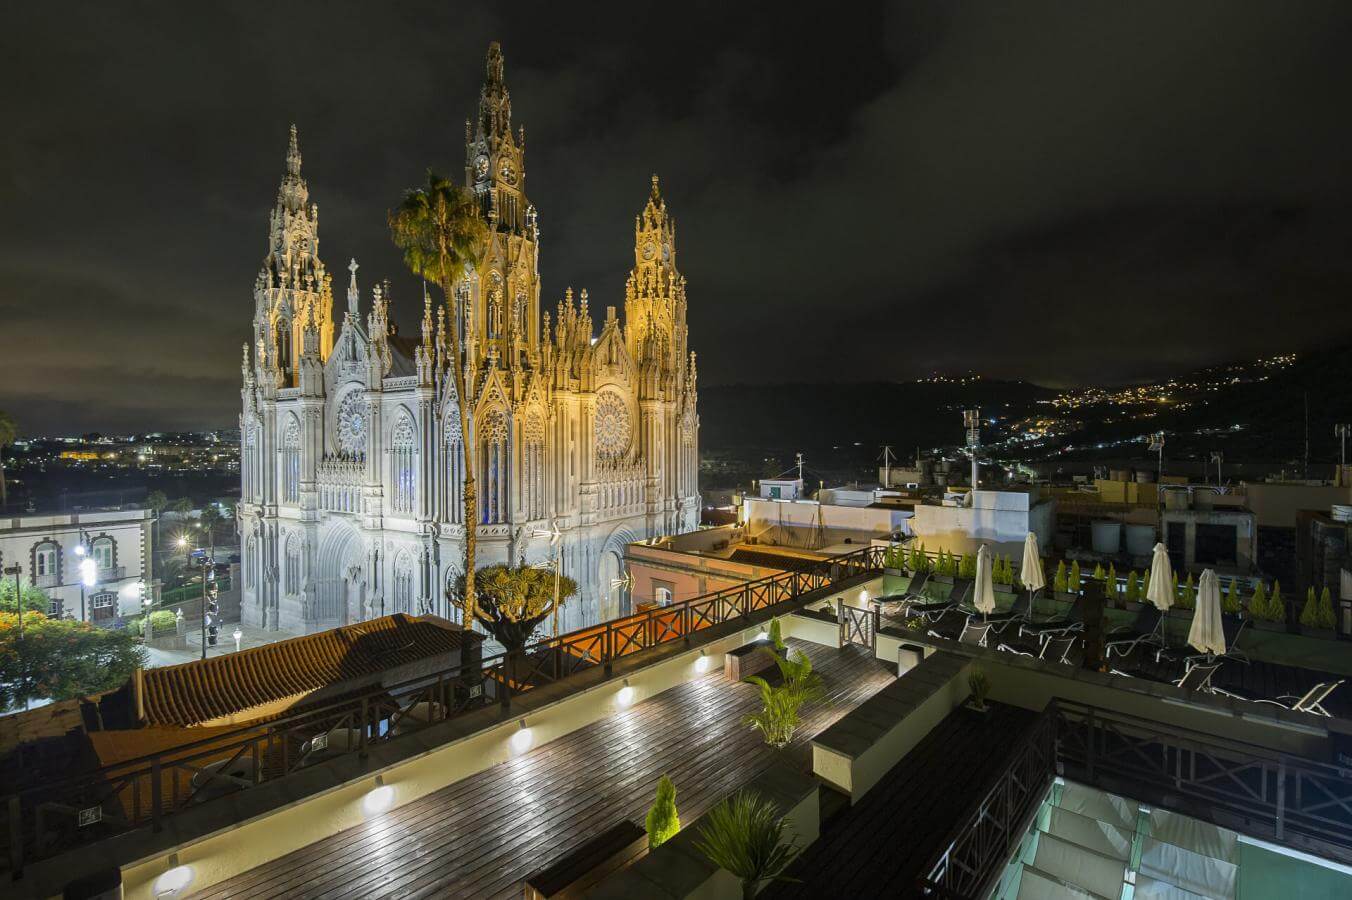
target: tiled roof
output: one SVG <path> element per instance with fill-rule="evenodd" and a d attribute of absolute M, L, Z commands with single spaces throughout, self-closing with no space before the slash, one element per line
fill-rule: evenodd
<path fill-rule="evenodd" d="M 190 726 L 234 716 L 242 711 L 303 696 L 325 688 L 338 689 L 360 679 L 369 680 L 393 668 L 460 650 L 465 636 L 460 629 L 443 619 L 399 614 L 193 662 L 143 671 L 141 689 L 143 724 Z"/>

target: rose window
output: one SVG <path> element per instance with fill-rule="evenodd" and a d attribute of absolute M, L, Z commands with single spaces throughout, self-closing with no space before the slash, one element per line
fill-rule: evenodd
<path fill-rule="evenodd" d="M 605 460 L 615 460 L 621 458 L 629 449 L 632 429 L 630 415 L 628 406 L 620 396 L 613 392 L 604 392 L 598 397 L 595 421 L 595 444 L 597 456 Z"/>

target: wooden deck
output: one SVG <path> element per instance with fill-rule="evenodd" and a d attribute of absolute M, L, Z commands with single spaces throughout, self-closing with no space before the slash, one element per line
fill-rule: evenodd
<path fill-rule="evenodd" d="M 777 754 L 739 720 L 760 702 L 754 686 L 727 683 L 719 672 L 676 688 L 364 824 L 318 842 L 193 895 L 202 898 L 236 898 L 493 897 L 520 897 L 521 881 L 625 817 L 642 823 L 660 775 L 669 774 L 675 783 L 681 820 L 691 822 L 722 796 L 766 770 Z M 860 645 L 837 649 L 791 640 L 789 644 L 808 653 L 825 681 L 825 696 L 805 709 L 803 728 L 787 753 L 804 770 L 809 766 L 808 740 L 886 684 L 896 673 Z"/>

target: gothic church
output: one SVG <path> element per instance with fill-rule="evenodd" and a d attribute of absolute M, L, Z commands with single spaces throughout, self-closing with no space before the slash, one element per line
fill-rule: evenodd
<path fill-rule="evenodd" d="M 374 285 L 363 305 L 353 260 L 341 323 L 334 320 L 332 275 L 320 258 L 317 205 L 311 203 L 294 126 L 270 228 L 269 247 L 255 284 L 254 345 L 244 347 L 241 431 L 242 618 L 251 625 L 302 634 L 396 612 L 430 612 L 459 620 L 444 590 L 461 571 L 466 527 L 478 529 L 477 565 L 562 558 L 562 571 L 579 582 L 579 594 L 561 610 L 564 631 L 626 613 L 621 561 L 625 544 L 698 526 L 696 355 L 688 350 L 685 281 L 676 267 L 676 230 L 654 176 L 647 201 L 635 222 L 634 265 L 626 284 L 623 319 L 609 306 L 597 328 L 586 291 L 567 292 L 552 316 L 540 303 L 538 216 L 526 195 L 525 130 L 514 133 L 500 47 L 490 44 L 477 118 L 466 126 L 466 182 L 479 198 L 490 232 L 488 249 L 457 285 L 454 314 L 424 295 L 420 336 L 403 336 L 391 325 L 389 282 Z M 461 328 L 472 413 L 467 434 L 460 428 L 446 334 L 447 328 Z M 479 508 L 475 523 L 462 521 L 464 441 L 474 441 Z M 555 525 L 562 539 L 550 546 Z"/>

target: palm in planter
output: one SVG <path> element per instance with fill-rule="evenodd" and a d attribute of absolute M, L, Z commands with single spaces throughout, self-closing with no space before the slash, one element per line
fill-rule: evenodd
<path fill-rule="evenodd" d="M 783 873 L 800 852 L 794 840 L 785 840 L 785 821 L 773 804 L 753 791 L 743 790 L 717 804 L 706 815 L 700 829 L 700 838 L 694 846 L 712 862 L 741 880 L 743 900 L 753 898 L 762 884 L 774 880 L 790 880 Z"/>
<path fill-rule="evenodd" d="M 766 742 L 778 749 L 785 747 L 791 740 L 800 722 L 799 712 L 802 704 L 818 696 L 821 691 L 821 678 L 813 669 L 810 658 L 799 650 L 790 655 L 784 655 L 785 646 L 779 634 L 778 623 L 776 619 L 772 624 L 770 635 L 776 649 L 774 660 L 780 672 L 781 683 L 773 686 L 760 676 L 750 676 L 745 680 L 759 687 L 763 708 L 744 717 L 744 723 L 761 732 Z"/>

